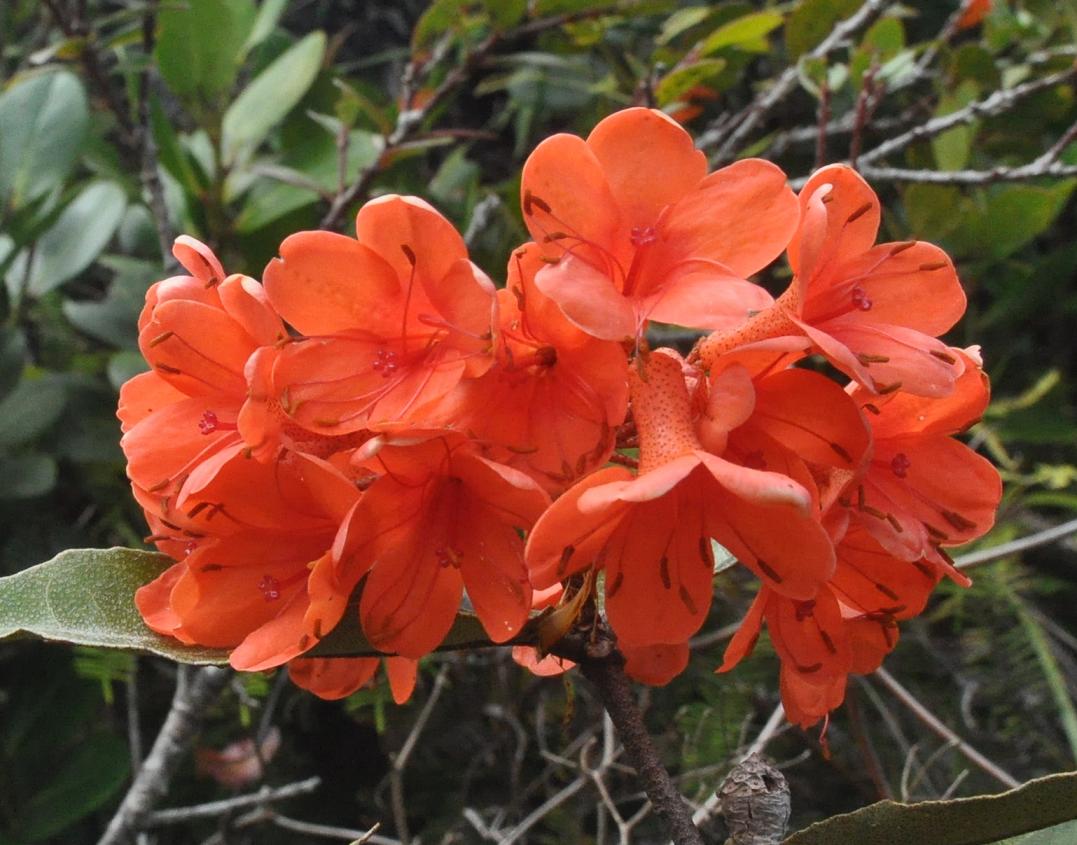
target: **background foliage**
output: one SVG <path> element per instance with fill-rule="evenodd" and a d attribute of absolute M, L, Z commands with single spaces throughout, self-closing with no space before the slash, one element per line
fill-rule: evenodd
<path fill-rule="evenodd" d="M 518 209 L 518 173 L 529 149 L 555 130 L 585 133 L 604 115 L 630 104 L 651 104 L 677 115 L 704 143 L 787 67 L 798 73 L 790 95 L 730 154 L 767 156 L 801 178 L 819 161 L 844 161 L 859 147 L 885 204 L 886 239 L 923 238 L 953 253 L 970 298 L 969 314 L 948 341 L 982 343 L 996 399 L 971 439 L 1003 469 L 1008 489 L 990 546 L 1077 517 L 1077 250 L 1073 178 L 1008 179 L 994 169 L 1026 165 L 1049 153 L 1058 166 L 1076 165 L 1074 76 L 1077 6 L 1053 0 L 997 0 L 982 23 L 954 28 L 956 2 L 877 3 L 883 13 L 823 59 L 812 53 L 836 23 L 862 6 L 849 0 L 698 3 L 669 0 L 434 0 L 307 0 L 11 1 L 0 6 L 0 544 L 0 575 L 12 574 L 70 547 L 140 546 L 145 527 L 126 487 L 114 413 L 118 385 L 142 368 L 134 326 L 147 286 L 168 273 L 161 247 L 180 231 L 212 243 L 226 267 L 258 276 L 286 233 L 325 224 L 343 231 L 360 200 L 383 192 L 420 193 L 466 231 L 477 263 L 498 279 L 511 248 L 526 238 Z M 322 775 L 319 791 L 283 805 L 288 815 L 357 829 L 382 820 L 384 835 L 405 838 L 400 819 L 425 842 L 482 842 L 484 829 L 506 831 L 579 782 L 524 833 L 530 842 L 616 841 L 618 826 L 586 768 L 595 765 L 623 822 L 643 806 L 637 785 L 619 769 L 599 710 L 583 683 L 531 677 L 495 650 L 431 658 L 413 705 L 394 708 L 383 685 L 339 703 L 320 702 L 268 676 L 236 678 L 213 711 L 199 745 L 210 749 L 277 731 L 269 762 L 244 788 Z M 1077 548 L 1071 540 L 980 566 L 970 591 L 942 587 L 925 617 L 911 624 L 887 667 L 929 710 L 1018 781 L 1074 767 L 1077 762 Z M 128 781 L 131 738 L 155 730 L 168 706 L 175 668 L 159 658 L 14 640 L 0 644 L 0 843 L 94 842 Z M 767 745 L 791 783 L 795 827 L 885 797 L 920 799 L 997 791 L 1000 783 L 933 734 L 884 683 L 858 682 L 830 726 L 828 756 L 815 732 L 782 731 Z M 689 670 L 668 687 L 646 693 L 647 717 L 687 795 L 702 803 L 734 759 L 760 732 L 777 702 L 776 659 L 765 647 L 730 678 L 713 676 L 724 641 L 701 636 Z M 1060 77 L 995 114 L 987 112 L 870 162 L 870 150 L 914 126 L 1056 73 Z M 406 806 L 393 808 L 390 767 L 433 689 L 440 695 L 421 740 L 406 762 Z M 737 621 L 750 597 L 747 583 L 730 573 L 720 582 L 709 631 Z M 171 806 L 227 796 L 229 787 L 190 766 L 167 799 Z M 153 842 L 194 842 L 213 837 L 219 819 L 156 829 Z M 302 834 L 264 825 L 221 834 L 227 842 L 307 841 Z M 656 821 L 643 815 L 631 834 L 659 842 Z M 73 576 L 91 602 L 100 582 L 90 571 Z"/>

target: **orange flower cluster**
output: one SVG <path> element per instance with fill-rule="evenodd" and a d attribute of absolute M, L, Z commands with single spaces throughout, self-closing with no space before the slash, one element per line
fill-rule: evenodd
<path fill-rule="evenodd" d="M 136 596 L 148 626 L 186 642 L 231 648 L 234 667 L 254 671 L 287 664 L 295 682 L 328 698 L 347 695 L 372 677 L 378 660 L 304 657 L 343 617 L 357 593 L 359 622 L 369 642 L 385 654 L 395 697 L 410 695 L 416 660 L 444 641 L 465 596 L 494 643 L 511 643 L 537 608 L 578 602 L 580 575 L 601 584 L 602 608 L 635 679 L 663 684 L 686 667 L 689 640 L 708 619 L 717 543 L 757 576 L 762 586 L 719 671 L 729 670 L 750 650 L 764 620 L 781 660 L 781 692 L 790 720 L 808 726 L 841 702 L 848 674 L 872 671 L 897 640 L 897 621 L 917 614 L 942 575 L 967 584 L 944 550 L 988 531 L 1001 493 L 998 473 L 955 437 L 983 414 L 989 392 L 976 350 L 956 350 L 937 339 L 960 318 L 966 303 L 951 261 L 925 242 L 877 243 L 880 202 L 856 172 L 839 165 L 817 171 L 797 197 L 777 166 L 750 158 L 712 173 L 687 133 L 659 111 L 629 108 L 601 122 L 586 140 L 562 133 L 539 144 L 523 168 L 521 211 L 533 240 L 514 251 L 501 290 L 470 261 L 463 238 L 438 212 L 418 198 L 385 195 L 359 210 L 354 238 L 322 231 L 293 234 L 258 281 L 225 273 L 213 253 L 190 237 L 177 239 L 175 254 L 189 273 L 154 284 L 140 321 L 140 346 L 152 369 L 124 385 L 119 406 L 130 478 L 159 548 L 179 562 Z M 652 320 L 709 331 L 686 360 L 671 349 L 648 349 L 644 333 Z M 749 279 L 785 252 L 794 275 L 777 300 Z M 847 387 L 796 363 L 817 355 L 852 380 Z M 520 660 L 547 674 L 565 667 L 529 653 Z"/>

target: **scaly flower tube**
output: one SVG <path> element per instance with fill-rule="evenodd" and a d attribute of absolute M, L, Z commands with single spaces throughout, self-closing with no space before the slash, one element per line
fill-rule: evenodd
<path fill-rule="evenodd" d="M 711 600 L 714 561 L 709 538 L 714 538 L 775 589 L 802 600 L 811 599 L 834 568 L 833 547 L 812 512 L 812 492 L 784 474 L 742 466 L 705 450 L 694 432 L 689 396 L 679 358 L 660 349 L 647 357 L 644 374 L 634 373 L 631 382 L 633 411 L 640 438 L 641 461 L 638 476 L 615 466 L 594 472 L 557 499 L 536 524 L 528 542 L 527 559 L 533 587 L 543 589 L 589 567 L 605 569 L 605 608 L 618 639 L 629 646 L 683 643 L 703 625 Z"/>
<path fill-rule="evenodd" d="M 775 360 L 790 363 L 812 350 L 823 354 L 833 365 L 874 393 L 887 394 L 900 389 L 926 397 L 947 396 L 962 371 L 962 363 L 937 337 L 952 327 L 964 311 L 966 300 L 949 257 L 935 245 L 917 241 L 874 245 L 881 215 L 878 197 L 857 173 L 844 165 L 831 165 L 816 172 L 800 192 L 800 227 L 788 247 L 789 262 L 796 276 L 787 290 L 772 306 L 754 315 L 741 327 L 712 334 L 700 343 L 694 355 L 708 370 L 724 352 L 741 347 L 772 353 Z M 789 338 L 801 339 L 791 352 Z"/>

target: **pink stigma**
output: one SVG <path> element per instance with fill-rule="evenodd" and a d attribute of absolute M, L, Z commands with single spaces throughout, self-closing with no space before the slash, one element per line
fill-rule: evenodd
<path fill-rule="evenodd" d="M 852 302 L 855 307 L 862 311 L 867 311 L 871 309 L 873 305 L 872 300 L 868 298 L 863 288 L 858 285 L 853 288 L 851 295 Z"/>
<path fill-rule="evenodd" d="M 899 451 L 892 459 L 890 465 L 891 469 L 895 476 L 901 478 L 905 478 L 912 465 L 908 457 L 903 453 Z"/>
<path fill-rule="evenodd" d="M 218 418 L 213 411 L 207 410 L 203 414 L 198 424 L 200 430 L 203 435 L 208 435 L 217 431 L 220 423 Z"/>
<path fill-rule="evenodd" d="M 275 601 L 279 599 L 281 594 L 279 581 L 271 575 L 264 575 L 257 585 L 267 602 Z"/>
<path fill-rule="evenodd" d="M 637 247 L 645 246 L 654 243 L 657 239 L 657 232 L 653 226 L 634 226 L 631 230 L 630 237 L 631 243 Z"/>

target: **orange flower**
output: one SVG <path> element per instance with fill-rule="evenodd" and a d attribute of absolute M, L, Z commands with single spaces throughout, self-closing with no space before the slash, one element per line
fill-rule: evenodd
<path fill-rule="evenodd" d="M 163 516 L 192 539 L 183 560 L 136 594 L 136 603 L 149 627 L 185 642 L 220 647 L 235 647 L 230 659 L 234 667 L 249 670 L 272 668 L 307 650 L 341 618 L 348 596 L 318 594 L 317 587 L 334 564 L 333 544 L 339 528 L 360 496 L 351 481 L 324 461 L 296 454 L 266 465 L 244 456 L 242 444 L 235 444 L 199 465 L 185 482 L 180 495 Z"/>
<path fill-rule="evenodd" d="M 603 463 L 612 450 L 615 431 L 625 418 L 628 390 L 626 357 L 619 344 L 594 338 L 574 327 L 535 284 L 535 273 L 544 266 L 537 244 L 526 244 L 510 258 L 507 288 L 498 291 L 499 326 L 495 338 L 496 365 L 479 379 L 464 379 L 446 404 L 438 424 L 464 431 L 483 443 L 487 456 L 529 473 L 551 492 L 559 492 L 574 480 Z"/>
<path fill-rule="evenodd" d="M 980 418 L 989 400 L 989 382 L 976 360 L 960 350 L 951 350 L 954 358 L 961 361 L 965 370 L 951 394 L 943 399 L 931 399 L 902 393 L 887 397 L 874 397 L 860 388 L 852 396 L 867 410 L 875 440 L 874 457 L 854 495 L 841 502 L 890 553 L 907 560 L 925 558 L 943 566 L 954 580 L 967 585 L 968 579 L 953 569 L 939 547 L 963 544 L 983 535 L 992 527 L 1002 491 L 999 474 L 991 463 L 951 436 L 965 430 Z"/>
<path fill-rule="evenodd" d="M 364 468 L 379 473 L 343 528 L 334 582 L 353 586 L 365 575 L 359 611 L 363 631 L 372 645 L 383 651 L 417 659 L 437 647 L 452 626 L 464 587 L 479 618 L 493 642 L 505 642 L 525 623 L 531 600 L 519 530 L 528 529 L 550 501 L 544 491 L 526 474 L 480 456 L 474 446 L 457 434 L 427 434 L 409 438 L 377 438 L 355 454 Z"/>
<path fill-rule="evenodd" d="M 623 468 L 611 467 L 592 473 L 561 496 L 538 521 L 528 541 L 527 556 L 533 587 L 541 590 L 587 567 L 605 568 L 606 614 L 620 641 L 629 647 L 683 644 L 703 623 L 711 600 L 713 560 L 709 538 L 715 538 L 749 568 L 780 591 L 800 599 L 810 599 L 833 569 L 833 549 L 825 532 L 812 515 L 812 493 L 785 474 L 742 466 L 705 451 L 694 433 L 689 398 L 679 358 L 660 349 L 647 358 L 645 376 L 634 374 L 631 383 L 633 411 L 640 438 L 641 465 L 637 478 Z"/>
<path fill-rule="evenodd" d="M 710 369 L 722 353 L 744 346 L 762 351 L 773 350 L 773 357 L 788 362 L 815 350 L 870 391 L 885 394 L 900 389 L 923 396 L 938 397 L 950 393 L 963 365 L 937 337 L 952 327 L 964 312 L 966 300 L 949 257 L 935 245 L 917 241 L 873 245 L 879 227 L 880 207 L 875 193 L 857 173 L 844 165 L 831 165 L 813 175 L 800 194 L 801 217 L 799 230 L 789 246 L 789 259 L 796 278 L 774 305 L 754 316 L 739 328 L 714 334 L 700 343 L 696 355 Z M 790 352 L 789 336 L 801 339 L 798 350 Z"/>
<path fill-rule="evenodd" d="M 327 700 L 335 700 L 347 697 L 368 684 L 374 676 L 382 658 L 295 658 L 288 663 L 289 676 L 293 683 Z M 418 661 L 397 657 L 385 657 L 384 664 L 394 702 L 400 704 L 407 702 L 415 687 L 418 665 Z"/>
<path fill-rule="evenodd" d="M 319 435 L 341 435 L 387 423 L 421 419 L 423 408 L 445 396 L 464 375 L 478 376 L 490 366 L 491 324 L 495 299 L 492 282 L 468 260 L 465 243 L 450 223 L 421 199 L 392 195 L 369 202 L 360 210 L 356 222 L 358 240 L 324 231 L 301 232 L 286 239 L 280 247 L 281 258 L 271 261 L 264 272 L 267 296 L 284 318 L 306 337 L 260 356 L 252 366 L 253 398 L 263 414 L 282 414 L 286 421 Z M 262 436 L 275 431 L 273 424 L 255 420 L 253 411 L 250 426 Z"/>
<path fill-rule="evenodd" d="M 556 302 L 569 320 L 595 337 L 612 340 L 640 337 L 648 319 L 704 328 L 723 328 L 739 324 L 753 311 L 767 307 L 772 300 L 763 289 L 744 280 L 778 256 L 797 226 L 797 204 L 781 170 L 766 161 L 748 158 L 708 175 L 706 160 L 685 130 L 661 112 L 633 107 L 602 120 L 585 140 L 568 134 L 556 134 L 540 143 L 524 165 L 521 184 L 525 224 L 551 264 L 534 278 L 539 289 Z"/>
<path fill-rule="evenodd" d="M 991 10 L 992 6 L 992 0 L 971 0 L 965 8 L 957 22 L 956 29 L 961 30 L 971 28 L 981 23 Z"/>

